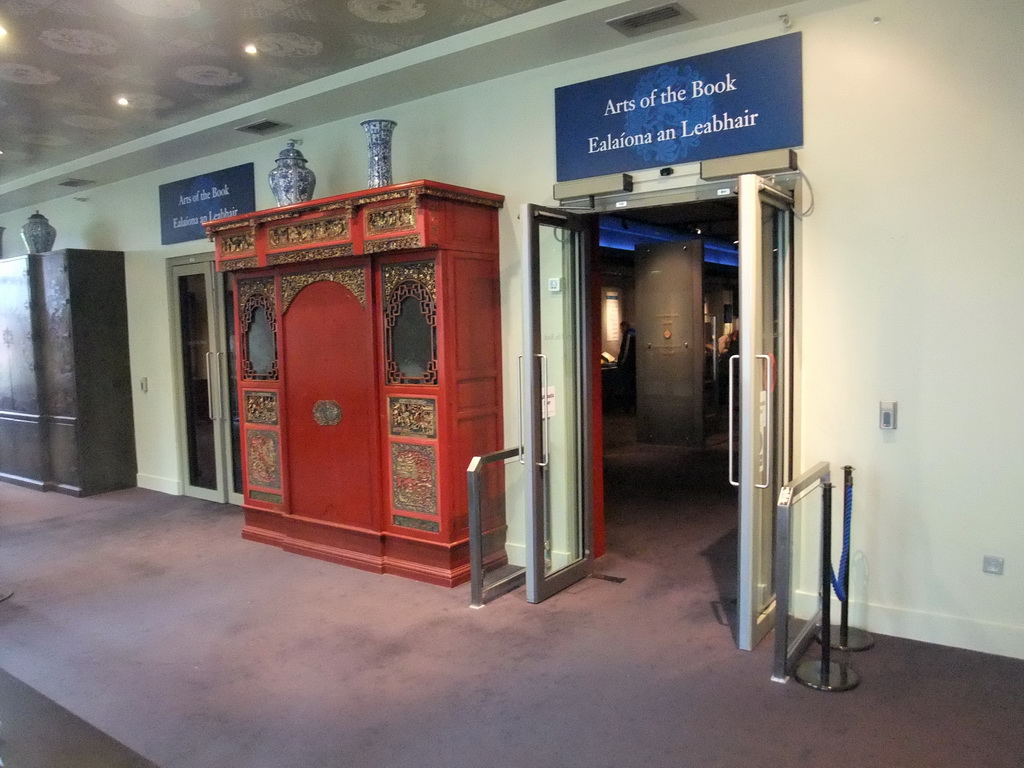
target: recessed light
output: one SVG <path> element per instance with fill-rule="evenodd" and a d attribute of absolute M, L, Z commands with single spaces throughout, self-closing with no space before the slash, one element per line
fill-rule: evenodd
<path fill-rule="evenodd" d="M 116 98 L 116 103 L 121 106 L 128 106 L 129 102 L 128 98 L 124 96 L 120 96 Z"/>
<path fill-rule="evenodd" d="M 258 52 L 257 45 L 250 43 L 245 46 L 244 49 L 245 53 L 252 55 L 256 55 Z"/>
<path fill-rule="evenodd" d="M 0 26 L 0 37 L 2 37 L 6 35 L 7 34 L 7 30 L 2 26 Z"/>

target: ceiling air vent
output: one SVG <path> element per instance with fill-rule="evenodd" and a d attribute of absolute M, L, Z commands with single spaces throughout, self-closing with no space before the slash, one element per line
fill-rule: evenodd
<path fill-rule="evenodd" d="M 238 131 L 262 136 L 287 129 L 292 127 L 291 125 L 267 119 L 234 128 Z"/>
<path fill-rule="evenodd" d="M 605 23 L 625 36 L 634 37 L 641 35 L 694 21 L 696 17 L 677 3 L 669 3 L 635 13 L 612 19 Z"/>
<path fill-rule="evenodd" d="M 94 184 L 96 181 L 76 178 L 69 178 L 57 183 L 58 185 L 70 188 L 78 188 Z"/>

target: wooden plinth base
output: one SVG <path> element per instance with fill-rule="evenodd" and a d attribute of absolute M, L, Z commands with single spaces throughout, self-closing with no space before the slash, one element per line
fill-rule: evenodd
<path fill-rule="evenodd" d="M 448 544 L 423 541 L 390 533 L 359 529 L 267 510 L 245 507 L 245 523 L 242 533 L 243 539 L 277 546 L 287 551 L 376 573 L 391 574 L 444 587 L 453 587 L 470 580 L 468 540 Z"/>

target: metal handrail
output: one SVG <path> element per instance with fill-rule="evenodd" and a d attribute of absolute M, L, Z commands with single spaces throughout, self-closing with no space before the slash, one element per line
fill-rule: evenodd
<path fill-rule="evenodd" d="M 522 452 L 521 445 L 488 454 L 473 457 L 468 466 L 467 473 L 469 508 L 469 532 L 471 600 L 471 607 L 480 608 L 487 602 L 520 586 L 525 582 L 525 568 L 512 568 L 493 583 L 485 587 L 481 494 L 482 488 L 481 477 L 483 468 L 490 464 L 519 457 Z"/>
<path fill-rule="evenodd" d="M 808 491 L 819 485 L 830 481 L 830 462 L 820 462 L 780 489 L 776 510 L 775 543 L 775 583 L 776 605 L 775 648 L 772 681 L 785 682 L 799 659 L 815 636 L 821 617 L 821 608 L 802 625 L 791 640 L 789 627 L 792 572 L 792 507 Z"/>

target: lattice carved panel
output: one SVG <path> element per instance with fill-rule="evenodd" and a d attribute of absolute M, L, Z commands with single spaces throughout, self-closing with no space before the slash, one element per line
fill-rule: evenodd
<path fill-rule="evenodd" d="M 240 310 L 240 330 L 241 340 L 240 351 L 244 378 L 252 380 L 278 380 L 277 334 L 276 291 L 273 277 L 238 280 L 238 299 Z M 273 351 L 273 359 L 267 371 L 257 371 L 254 367 L 250 355 L 249 335 L 253 328 L 254 319 L 261 310 L 265 314 L 269 327 L 269 332 L 271 336 L 270 345 Z"/>
<path fill-rule="evenodd" d="M 387 384 L 417 384 L 436 385 L 438 381 L 437 346 L 436 277 L 434 261 L 408 263 L 391 264 L 383 266 L 385 362 L 385 379 Z M 407 299 L 415 302 L 429 331 L 429 350 L 422 371 L 416 375 L 404 370 L 396 349 L 396 326 L 403 315 Z"/>

